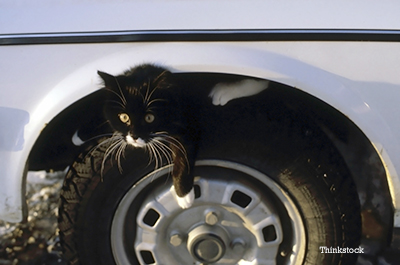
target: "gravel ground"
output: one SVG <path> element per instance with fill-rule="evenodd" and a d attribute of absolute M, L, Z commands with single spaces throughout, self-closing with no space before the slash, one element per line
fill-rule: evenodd
<path fill-rule="evenodd" d="M 0 265 L 14 265 L 18 264 L 23 265 L 43 265 L 66 264 L 62 259 L 57 226 L 58 204 L 59 192 L 61 188 L 65 172 L 52 173 L 40 172 L 29 172 L 27 182 L 27 193 L 29 213 L 28 222 L 21 224 L 13 224 L 0 221 Z"/>

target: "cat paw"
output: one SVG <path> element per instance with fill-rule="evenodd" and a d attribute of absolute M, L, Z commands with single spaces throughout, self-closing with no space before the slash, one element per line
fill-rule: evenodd
<path fill-rule="evenodd" d="M 268 88 L 269 82 L 270 81 L 262 80 L 246 79 L 239 82 L 231 84 L 219 83 L 215 85 L 209 95 L 212 99 L 213 105 L 218 106 L 218 105 L 223 106 L 227 104 L 230 101 L 234 99 L 251 96 L 259 93 L 264 90 Z"/>
<path fill-rule="evenodd" d="M 176 194 L 174 186 L 171 187 L 171 191 L 173 194 L 175 199 L 178 204 L 182 209 L 186 209 L 191 207 L 193 203 L 195 198 L 194 189 L 192 188 L 190 192 L 186 195 L 184 197 L 180 197 Z"/>

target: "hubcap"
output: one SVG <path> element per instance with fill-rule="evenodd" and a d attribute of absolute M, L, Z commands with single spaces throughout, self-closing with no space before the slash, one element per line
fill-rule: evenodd
<path fill-rule="evenodd" d="M 284 256 L 284 264 L 301 264 L 304 255 L 305 237 L 303 223 L 295 205 L 284 191 L 272 180 L 258 171 L 236 163 L 214 160 L 204 160 L 196 163 L 195 193 L 196 197 L 194 204 L 189 209 L 181 209 L 175 200 L 171 188 L 171 183 L 166 181 L 171 167 L 167 166 L 150 174 L 134 185 L 126 194 L 120 203 L 113 218 L 111 233 L 111 244 L 116 264 L 136 264 L 135 258 L 142 264 L 275 264 L 278 256 Z M 281 245 L 286 234 L 290 235 L 285 238 L 285 249 Z M 280 216 L 279 213 L 286 212 L 286 216 Z M 279 211 L 277 207 L 284 207 Z M 284 218 L 284 224 L 280 218 Z"/>
<path fill-rule="evenodd" d="M 187 247 L 194 259 L 200 262 L 214 263 L 221 259 L 224 255 L 226 250 L 226 246 L 228 242 L 228 236 L 224 230 L 219 227 L 213 227 L 206 225 L 202 225 L 197 227 L 190 232 L 188 238 L 188 243 Z"/>

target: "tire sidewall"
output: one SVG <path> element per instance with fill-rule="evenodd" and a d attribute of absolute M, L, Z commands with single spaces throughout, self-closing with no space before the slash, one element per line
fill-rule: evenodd
<path fill-rule="evenodd" d="M 357 254 L 325 254 L 321 253 L 320 247 L 357 247 L 359 243 L 360 229 L 361 225 L 360 216 L 360 207 L 354 184 L 344 162 L 327 137 L 314 125 L 306 126 L 300 121 L 295 123 L 277 122 L 259 137 L 239 142 L 237 135 L 226 137 L 222 140 L 215 139 L 202 146 L 198 159 L 217 159 L 235 162 L 256 169 L 269 177 L 285 190 L 297 206 L 302 218 L 306 233 L 306 251 L 304 264 L 354 264 L 357 258 Z M 86 184 L 87 188 L 80 195 L 81 200 L 78 208 L 69 210 L 77 212 L 77 218 L 73 221 L 75 246 L 80 264 L 91 265 L 104 264 L 115 264 L 111 246 L 110 233 L 114 214 L 120 202 L 127 192 L 142 178 L 150 173 L 155 168 L 137 160 L 138 155 L 133 152 L 123 162 L 123 170 L 122 175 L 112 161 L 107 159 L 104 169 L 100 170 L 99 163 L 103 161 L 100 153 L 98 159 L 91 160 L 90 165 L 86 162 L 87 166 L 94 168 L 90 181 Z M 73 179 L 75 172 L 70 170 L 66 179 Z M 64 205 L 64 210 L 68 211 L 68 205 Z M 138 207 L 141 202 L 138 197 Z M 134 227 L 130 232 L 135 233 Z"/>

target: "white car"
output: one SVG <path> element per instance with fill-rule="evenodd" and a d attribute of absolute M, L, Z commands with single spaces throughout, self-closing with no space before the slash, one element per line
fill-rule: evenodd
<path fill-rule="evenodd" d="M 400 35 L 399 2 L 341 1 L 120 1 L 26 1 L 0 1 L 0 219 L 10 222 L 20 222 L 26 219 L 25 187 L 27 171 L 68 169 L 60 199 L 59 220 L 60 237 L 66 260 L 73 264 L 352 264 L 378 257 L 388 249 L 400 249 Z M 201 140 L 194 173 L 194 203 L 187 208 L 180 207 L 171 188 L 171 166 L 167 158 L 155 168 L 148 153 L 132 148 L 110 154 L 114 145 L 100 144 L 98 136 L 112 132 L 103 128 L 104 90 L 97 70 L 117 76 L 130 67 L 150 63 L 168 68 L 173 74 L 187 79 L 188 88 L 215 89 L 214 85 L 240 79 L 258 80 L 269 84 L 267 89 L 244 98 L 247 90 L 231 84 L 238 94 L 221 103 L 214 97 L 201 105 L 216 109 L 208 118 L 210 124 L 201 129 L 207 132 Z"/>

